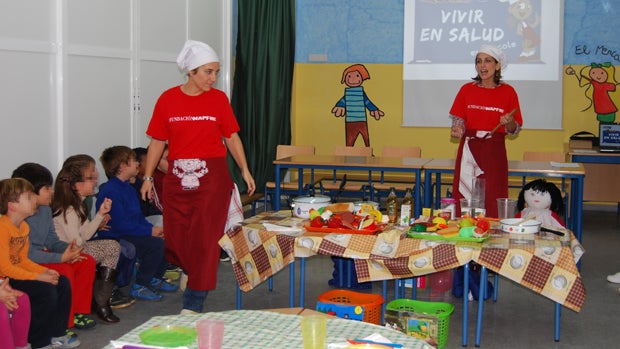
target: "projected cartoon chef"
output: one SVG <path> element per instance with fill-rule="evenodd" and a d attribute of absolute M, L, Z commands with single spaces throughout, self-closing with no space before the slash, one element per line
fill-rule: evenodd
<path fill-rule="evenodd" d="M 371 115 L 377 120 L 384 116 L 384 112 L 371 102 L 364 91 L 362 84 L 364 80 L 370 79 L 369 73 L 365 66 L 361 64 L 354 64 L 345 69 L 342 76 L 341 83 L 346 85 L 344 96 L 336 103 L 331 112 L 337 117 L 345 116 L 346 146 L 354 146 L 356 140 L 360 134 L 366 147 L 370 147 L 366 110 L 368 109 Z"/>
<path fill-rule="evenodd" d="M 515 23 L 517 34 L 522 37 L 521 49 L 522 49 L 517 62 L 524 63 L 530 61 L 536 61 L 540 59 L 540 54 L 537 53 L 537 48 L 540 44 L 541 40 L 539 33 L 534 29 L 541 24 L 540 16 L 534 9 L 531 0 L 499 0 L 502 2 L 508 2 L 509 6 L 508 11 L 512 16 L 516 22 Z"/>
<path fill-rule="evenodd" d="M 610 92 L 615 92 L 618 84 L 615 75 L 615 67 L 609 62 L 603 63 L 594 63 L 581 69 L 578 74 L 572 66 L 566 68 L 565 73 L 568 75 L 573 75 L 577 78 L 580 87 L 586 86 L 585 95 L 590 102 L 588 106 L 581 111 L 585 111 L 593 107 L 599 122 L 614 122 L 616 113 L 618 109 L 609 95 Z"/>

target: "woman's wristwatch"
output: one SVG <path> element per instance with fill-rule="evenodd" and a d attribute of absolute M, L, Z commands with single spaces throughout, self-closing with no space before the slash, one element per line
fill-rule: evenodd
<path fill-rule="evenodd" d="M 141 179 L 143 179 L 143 181 L 149 181 L 153 182 L 154 178 L 151 176 L 145 176 Z"/>

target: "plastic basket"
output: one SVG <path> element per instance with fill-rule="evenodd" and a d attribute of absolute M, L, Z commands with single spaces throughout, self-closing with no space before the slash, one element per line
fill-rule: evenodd
<path fill-rule="evenodd" d="M 382 295 L 356 292 L 353 291 L 336 289 L 325 292 L 319 295 L 318 299 L 320 302 L 331 303 L 355 305 L 363 307 L 364 310 L 363 321 L 366 322 L 380 325 L 381 321 L 381 315 L 382 311 L 381 307 L 384 302 Z"/>
<path fill-rule="evenodd" d="M 438 348 L 442 348 L 446 345 L 448 337 L 449 325 L 450 316 L 454 310 L 454 305 L 443 302 L 430 302 L 407 299 L 397 299 L 390 302 L 386 305 L 386 312 L 391 311 L 400 312 L 405 312 L 419 314 L 428 317 L 437 317 L 437 338 Z"/>

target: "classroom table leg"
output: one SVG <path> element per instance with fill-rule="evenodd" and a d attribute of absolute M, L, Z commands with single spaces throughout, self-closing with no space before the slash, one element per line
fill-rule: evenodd
<path fill-rule="evenodd" d="M 487 289 L 487 278 L 488 272 L 486 266 L 481 266 L 480 275 L 479 291 L 478 300 L 478 311 L 476 323 L 476 329 L 475 346 L 478 347 L 480 346 L 481 338 L 482 322 L 482 318 L 484 306 L 484 298 L 486 297 Z"/>
<path fill-rule="evenodd" d="M 463 294 L 463 304 L 462 327 L 462 346 L 465 347 L 468 345 L 468 305 L 469 283 L 469 263 L 465 263 L 464 267 Z"/>
<path fill-rule="evenodd" d="M 306 258 L 302 257 L 301 259 L 300 268 L 300 286 L 299 284 L 300 292 L 300 299 L 299 303 L 301 308 L 304 308 L 305 302 L 305 282 L 306 262 Z"/>
<path fill-rule="evenodd" d="M 242 308 L 242 295 L 241 290 L 238 283 L 236 283 L 236 309 L 239 310 Z"/>
<path fill-rule="evenodd" d="M 384 300 L 384 302 L 382 305 L 381 320 L 381 324 L 384 324 L 384 315 L 386 310 L 387 298 L 387 280 L 383 280 L 382 283 L 382 296 Z M 396 283 L 399 280 L 395 280 Z"/>
<path fill-rule="evenodd" d="M 560 340 L 560 329 L 561 309 L 561 304 L 559 303 L 555 303 L 554 320 L 554 340 L 557 342 L 561 341 Z"/>
<path fill-rule="evenodd" d="M 344 259 L 342 258 L 337 258 L 338 279 L 338 287 L 344 287 Z"/>
<path fill-rule="evenodd" d="M 289 268 L 289 307 L 293 308 L 295 305 L 295 263 L 294 261 L 290 263 Z M 302 280 L 300 284 L 304 282 Z M 303 262 L 303 257 L 302 260 Z"/>

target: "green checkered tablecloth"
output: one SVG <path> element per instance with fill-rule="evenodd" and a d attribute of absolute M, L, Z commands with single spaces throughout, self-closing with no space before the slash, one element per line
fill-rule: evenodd
<path fill-rule="evenodd" d="M 207 313 L 198 315 L 179 315 L 154 317 L 118 339 L 118 341 L 136 344 L 140 343 L 139 333 L 155 326 L 168 325 L 194 327 L 197 320 L 205 318 L 217 318 L 225 321 L 225 327 L 223 349 L 280 349 L 303 348 L 300 323 L 301 316 L 264 311 L 240 310 Z M 429 349 L 434 348 L 422 341 L 397 331 L 376 325 L 350 320 L 335 318 L 328 318 L 326 344 L 346 342 L 346 338 L 363 338 L 376 333 L 380 334 L 394 343 L 401 343 L 405 349 Z M 110 344 L 103 349 L 117 349 Z M 189 348 L 197 348 L 197 343 L 192 343 Z"/>

